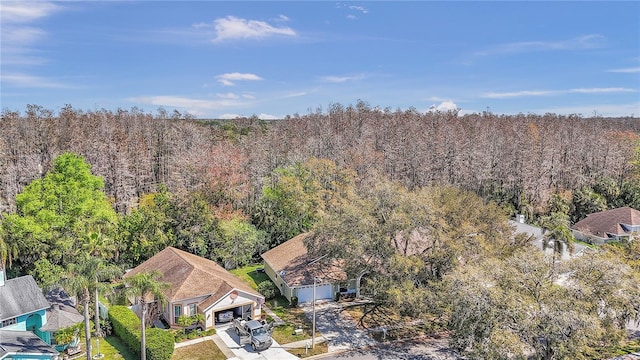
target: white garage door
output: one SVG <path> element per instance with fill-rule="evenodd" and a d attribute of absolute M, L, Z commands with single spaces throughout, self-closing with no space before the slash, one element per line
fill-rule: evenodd
<path fill-rule="evenodd" d="M 332 284 L 325 284 L 321 285 L 316 285 L 316 300 L 325 299 L 333 299 Z M 313 298 L 313 286 L 298 288 L 298 302 L 302 303 L 303 302 L 311 302 Z"/>

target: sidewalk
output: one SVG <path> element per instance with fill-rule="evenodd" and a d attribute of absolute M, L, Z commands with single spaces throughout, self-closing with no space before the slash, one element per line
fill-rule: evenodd
<path fill-rule="evenodd" d="M 307 346 L 311 347 L 311 339 L 304 339 L 306 340 L 301 340 L 285 344 L 281 344 L 282 348 L 289 350 L 289 349 L 293 349 L 306 348 Z M 320 344 L 326 342 L 326 339 L 322 336 L 317 336 L 315 339 L 315 344 Z"/>

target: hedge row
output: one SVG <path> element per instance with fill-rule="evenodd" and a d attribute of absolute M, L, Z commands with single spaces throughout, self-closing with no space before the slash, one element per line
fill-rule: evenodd
<path fill-rule="evenodd" d="M 124 306 L 111 306 L 109 309 L 109 315 L 113 328 L 114 333 L 132 350 L 139 355 L 141 347 L 141 337 L 140 332 L 141 322 L 137 315 L 130 309 Z M 146 356 L 148 360 L 170 360 L 174 349 L 174 338 L 171 333 L 155 328 L 146 329 Z"/>

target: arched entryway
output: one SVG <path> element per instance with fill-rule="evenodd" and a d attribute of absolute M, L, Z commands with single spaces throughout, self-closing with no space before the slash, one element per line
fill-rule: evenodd
<path fill-rule="evenodd" d="M 49 343 L 49 334 L 45 332 L 39 331 L 42 326 L 42 316 L 38 314 L 31 314 L 26 320 L 26 330 L 34 333 L 44 341 Z"/>

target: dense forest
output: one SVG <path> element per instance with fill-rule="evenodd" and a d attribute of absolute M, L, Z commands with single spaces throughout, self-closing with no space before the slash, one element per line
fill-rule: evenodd
<path fill-rule="evenodd" d="M 631 191 L 624 182 L 631 177 L 634 156 L 640 140 L 640 120 L 633 118 L 614 118 L 524 114 L 509 116 L 486 113 L 460 116 L 454 112 L 419 112 L 373 108 L 361 101 L 354 106 L 330 105 L 326 111 L 290 116 L 283 120 L 265 122 L 254 117 L 222 122 L 194 120 L 176 111 L 169 113 L 162 109 L 153 114 L 138 109 L 83 111 L 67 106 L 56 112 L 30 104 L 24 113 L 5 110 L 2 114 L 0 130 L 0 212 L 15 211 L 15 195 L 32 180 L 39 177 L 49 169 L 55 156 L 67 151 L 81 154 L 92 166 L 92 171 L 105 179 L 105 190 L 119 213 L 129 212 L 144 194 L 157 191 L 161 183 L 172 192 L 207 190 L 219 198 L 213 200 L 230 204 L 237 209 L 250 209 L 260 195 L 265 179 L 274 169 L 302 162 L 312 157 L 330 159 L 340 166 L 355 170 L 361 180 L 380 172 L 391 180 L 399 181 L 411 189 L 427 185 L 446 184 L 472 191 L 487 199 L 493 199 L 515 211 L 531 215 L 545 212 L 550 196 L 612 180 L 619 192 Z"/>
<path fill-rule="evenodd" d="M 32 274 L 43 287 L 59 284 L 91 257 L 122 270 L 144 261 L 169 245 L 215 260 L 228 269 L 251 264 L 265 251 L 305 231 L 312 231 L 305 243 L 311 254 L 343 261 L 350 276 L 366 273 L 366 285 L 372 295 L 364 316 L 405 316 L 451 332 L 450 346 L 471 358 L 482 359 L 587 359 L 615 353 L 626 344 L 625 324 L 640 319 L 640 241 L 605 246 L 566 263 L 551 261 L 531 247 L 531 238 L 516 234 L 506 220 L 515 213 L 525 214 L 559 244 L 571 245 L 569 225 L 590 213 L 623 205 L 640 209 L 640 119 L 548 115 L 501 116 L 489 113 L 462 115 L 452 112 L 378 109 L 361 102 L 353 106 L 331 105 L 328 110 L 266 122 L 256 117 L 207 121 L 160 109 L 154 115 L 138 109 L 83 111 L 67 106 L 56 112 L 30 104 L 24 114 L 4 110 L 0 123 L 0 266 L 7 264 L 10 275 Z"/>

